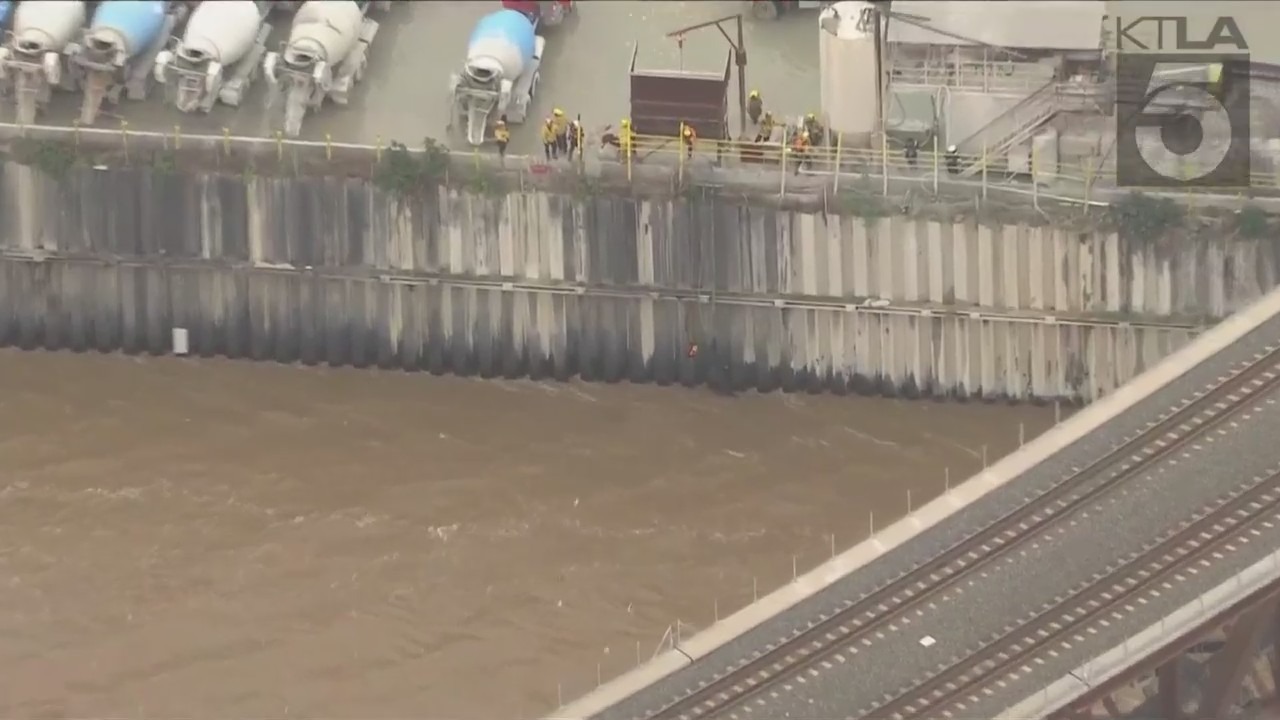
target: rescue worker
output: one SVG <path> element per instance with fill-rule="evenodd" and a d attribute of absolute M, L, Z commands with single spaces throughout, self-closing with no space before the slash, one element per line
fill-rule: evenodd
<path fill-rule="evenodd" d="M 568 154 L 568 131 L 569 123 L 562 109 L 554 108 L 552 120 L 556 139 L 557 150 L 562 154 Z"/>
<path fill-rule="evenodd" d="M 749 118 L 753 124 L 759 123 L 763 110 L 763 105 L 761 96 L 758 90 L 752 90 L 749 95 L 747 106 L 747 113 Z"/>
<path fill-rule="evenodd" d="M 755 143 L 768 142 L 771 138 L 775 125 L 775 121 L 771 112 L 764 112 L 763 116 L 760 121 L 757 134 L 755 138 Z"/>
<path fill-rule="evenodd" d="M 904 156 L 909 167 L 914 170 L 917 166 L 918 148 L 917 141 L 913 138 L 909 138 L 906 142 L 904 149 Z"/>
<path fill-rule="evenodd" d="M 960 170 L 960 160 L 957 145 L 951 145 L 947 147 L 945 155 L 945 163 L 949 173 L 955 175 L 959 174 Z"/>
<path fill-rule="evenodd" d="M 505 160 L 505 153 L 510 140 L 510 132 L 507 126 L 505 114 L 496 123 L 494 130 L 494 137 L 500 158 Z"/>
<path fill-rule="evenodd" d="M 816 113 L 810 113 L 805 117 L 803 128 L 809 135 L 813 144 L 823 144 L 824 129 L 817 117 Z"/>
<path fill-rule="evenodd" d="M 557 158 L 558 156 L 555 131 L 552 118 L 548 117 L 545 121 L 541 131 L 541 135 L 544 148 L 545 157 L 548 162 Z"/>
<path fill-rule="evenodd" d="M 572 162 L 575 152 L 581 150 L 585 147 L 585 131 L 579 117 L 572 121 L 569 127 L 568 138 L 567 158 Z"/>
<path fill-rule="evenodd" d="M 634 155 L 635 151 L 635 135 L 632 129 L 630 120 L 625 118 L 620 121 L 620 129 L 618 135 L 620 156 Z"/>
<path fill-rule="evenodd" d="M 798 175 L 808 160 L 808 156 L 811 145 L 811 138 L 809 130 L 801 130 L 793 135 L 792 149 L 795 156 L 796 166 L 796 174 Z"/>
<path fill-rule="evenodd" d="M 697 137 L 696 132 L 692 125 L 686 123 L 682 123 L 682 141 L 686 148 L 687 157 L 692 158 Z"/>

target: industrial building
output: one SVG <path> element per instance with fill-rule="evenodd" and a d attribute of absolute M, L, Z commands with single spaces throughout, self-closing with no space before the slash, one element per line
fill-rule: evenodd
<path fill-rule="evenodd" d="M 913 137 L 924 145 L 955 146 L 961 155 L 973 158 L 963 163 L 961 175 L 974 175 L 986 169 L 1007 173 L 1052 175 L 1065 166 L 1109 173 L 1115 170 L 1117 129 L 1128 118 L 1125 100 L 1152 83 L 1123 76 L 1122 47 L 1116 32 L 1117 19 L 1169 14 L 1148 2 L 1037 1 L 897 0 L 891 3 L 838 2 L 825 10 L 820 24 L 823 108 L 832 126 L 852 142 L 867 147 L 883 126 L 892 145 Z M 1275 4 L 1226 2 L 1196 8 L 1188 5 L 1187 37 L 1201 38 L 1229 9 L 1235 22 L 1259 36 L 1249 49 L 1250 100 L 1252 161 L 1255 172 L 1275 168 L 1280 69 L 1280 45 L 1255 30 L 1277 20 Z M 1203 118 L 1207 146 L 1230 146 L 1230 134 L 1200 93 L 1185 88 L 1159 96 L 1159 103 Z M 1221 63 L 1187 62 L 1158 71 L 1164 79 L 1196 83 L 1224 82 Z M 1155 50 L 1158 24 L 1148 21 L 1129 31 Z M 876 67 L 884 73 L 884 90 L 876 89 Z M 1138 142 L 1164 142 L 1157 133 Z M 1190 155 L 1180 163 L 1198 162 Z"/>

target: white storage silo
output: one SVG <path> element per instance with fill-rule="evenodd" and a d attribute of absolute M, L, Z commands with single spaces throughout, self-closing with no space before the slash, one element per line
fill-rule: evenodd
<path fill-rule="evenodd" d="M 876 41 L 873 28 L 859 29 L 859 19 L 864 10 L 871 7 L 869 3 L 852 0 L 846 0 L 829 6 L 822 11 L 819 18 L 819 34 L 821 109 L 831 130 L 843 133 L 843 145 L 851 147 L 869 147 L 877 124 L 876 90 L 877 80 L 875 53 Z"/>

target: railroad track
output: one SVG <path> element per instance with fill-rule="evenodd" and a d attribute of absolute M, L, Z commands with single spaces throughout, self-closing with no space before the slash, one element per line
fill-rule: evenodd
<path fill-rule="evenodd" d="M 1081 638 L 1097 621 L 1122 618 L 1116 607 L 1136 603 L 1145 596 L 1157 594 L 1187 569 L 1211 564 L 1213 560 L 1249 541 L 1260 524 L 1273 525 L 1280 517 L 1280 469 L 1255 478 L 1223 497 L 1149 547 L 1132 554 L 1107 575 L 1081 584 L 1059 602 L 1052 603 L 1031 617 L 1004 630 L 981 648 L 927 679 L 900 691 L 891 700 L 860 711 L 853 717 L 881 720 L 911 720 L 915 718 L 949 718 L 984 697 L 983 690 L 995 680 L 1014 676 L 1043 647 Z"/>
<path fill-rule="evenodd" d="M 652 712 L 638 716 L 646 720 L 693 720 L 715 716 L 740 705 L 776 682 L 790 678 L 858 644 L 870 644 L 868 636 L 902 618 L 905 614 L 955 585 L 970 572 L 992 563 L 1079 509 L 1097 500 L 1129 477 L 1142 472 L 1223 423 L 1254 401 L 1256 397 L 1280 386 L 1280 346 L 1271 346 L 1204 393 L 1083 468 L 1073 468 L 1072 475 L 931 559 L 859 599 L 846 601 L 832 614 L 812 620 L 808 627 L 725 670 L 721 675 Z"/>

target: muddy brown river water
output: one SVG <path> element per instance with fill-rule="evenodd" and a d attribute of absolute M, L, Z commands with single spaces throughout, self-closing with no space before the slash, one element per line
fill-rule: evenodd
<path fill-rule="evenodd" d="M 653 653 L 664 630 L 679 618 L 684 634 L 735 608 L 791 578 L 793 556 L 802 572 L 829 554 L 832 532 L 842 548 L 866 536 L 869 511 L 885 521 L 905 510 L 907 488 L 918 503 L 942 489 L 945 466 L 954 480 L 978 468 L 984 444 L 992 460 L 1016 445 L 1020 422 L 1029 438 L 1052 424 L 1051 408 L 750 394 L 734 398 L 675 388 L 487 381 L 240 363 L 4 352 L 0 358 L 0 717 L 277 717 L 498 719 L 535 717 L 595 685 L 597 670 L 607 679 Z"/>

